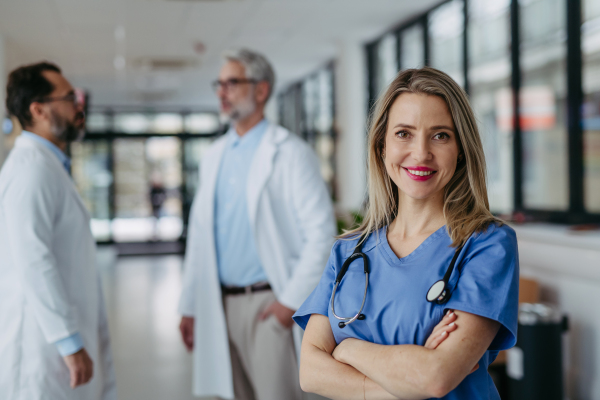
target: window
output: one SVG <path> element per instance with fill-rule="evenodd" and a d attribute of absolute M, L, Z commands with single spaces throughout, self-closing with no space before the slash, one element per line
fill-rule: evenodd
<path fill-rule="evenodd" d="M 313 147 L 319 158 L 322 176 L 329 188 L 331 193 L 334 194 L 334 155 L 335 151 L 334 112 L 334 80 L 333 65 L 330 64 L 289 87 L 279 95 L 279 110 L 280 124 L 291 131 L 300 135 Z"/>
<path fill-rule="evenodd" d="M 600 3 L 596 0 L 448 0 L 398 30 L 400 68 L 419 67 L 422 57 L 427 64 L 446 72 L 465 88 L 476 116 L 486 156 L 489 200 L 493 212 L 518 219 L 573 223 L 600 222 Z M 388 32 L 366 46 L 369 76 L 369 106 L 377 94 L 374 89 L 379 87 L 386 78 L 379 65 L 379 50 L 393 33 Z"/>
<path fill-rule="evenodd" d="M 491 2 L 487 0 L 469 0 L 469 24 L 468 29 L 469 47 L 469 79 L 471 103 L 477 119 L 486 157 L 488 182 L 488 192 L 491 210 L 498 213 L 510 213 L 513 208 L 513 152 L 513 109 L 511 85 L 510 32 L 510 2 L 506 0 Z"/>
<path fill-rule="evenodd" d="M 566 57 L 566 0 L 520 0 L 521 24 L 521 67 L 520 120 L 522 135 L 523 185 L 523 204 L 526 209 L 553 210 L 567 210 L 569 206 L 568 154 L 566 110 L 567 90 Z"/>
<path fill-rule="evenodd" d="M 432 11 L 429 17 L 429 38 L 430 44 L 429 64 L 433 67 L 442 70 L 451 76 L 459 85 L 464 86 L 463 51 L 464 11 L 464 4 L 462 0 L 453 0 Z"/>
<path fill-rule="evenodd" d="M 189 112 L 121 110 L 96 110 L 87 114 L 87 135 L 82 142 L 72 143 L 71 148 L 74 180 L 92 217 L 91 224 L 92 231 L 97 241 L 134 242 L 154 240 L 167 241 L 178 240 L 183 234 L 192 200 L 198 186 L 198 168 L 202 155 L 206 149 L 222 131 L 217 113 L 211 112 Z"/>
<path fill-rule="evenodd" d="M 420 22 L 412 26 L 405 29 L 400 33 L 400 69 L 402 70 L 412 68 L 422 68 L 425 64 L 425 56 L 424 33 L 423 25 Z"/>
<path fill-rule="evenodd" d="M 600 213 L 600 2 L 593 0 L 583 0 L 582 46 L 583 58 L 583 82 L 584 102 L 583 106 L 584 152 L 584 206 L 587 211 L 593 213 Z"/>
<path fill-rule="evenodd" d="M 110 223 L 111 209 L 110 201 L 113 178 L 110 165 L 110 143 L 106 140 L 93 140 L 95 141 L 75 142 L 71 144 L 72 170 L 72 176 L 84 203 L 91 216 L 91 229 L 96 241 L 109 241 L 111 237 Z"/>
<path fill-rule="evenodd" d="M 396 75 L 398 71 L 398 36 L 394 33 L 389 33 L 381 39 L 376 48 L 376 60 L 375 60 L 377 72 L 376 73 L 376 88 L 375 88 L 377 95 L 381 94 Z"/>

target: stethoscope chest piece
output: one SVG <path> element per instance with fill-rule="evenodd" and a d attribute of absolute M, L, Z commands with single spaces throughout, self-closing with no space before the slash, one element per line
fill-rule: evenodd
<path fill-rule="evenodd" d="M 427 302 L 435 302 L 441 304 L 445 302 L 447 297 L 446 282 L 443 280 L 439 280 L 432 285 L 427 293 Z"/>

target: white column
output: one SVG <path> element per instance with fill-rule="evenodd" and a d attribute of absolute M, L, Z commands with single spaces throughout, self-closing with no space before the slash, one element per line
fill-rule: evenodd
<path fill-rule="evenodd" d="M 3 121 L 6 113 L 5 104 L 6 83 L 7 73 L 6 69 L 5 50 L 5 45 L 4 38 L 0 34 L 0 125 Z M 0 129 L 0 167 L 5 159 L 4 138 L 4 134 L 2 129 Z"/>
<path fill-rule="evenodd" d="M 338 137 L 336 149 L 336 165 L 338 204 L 340 211 L 358 211 L 361 207 L 366 196 L 366 140 L 367 129 L 366 125 L 367 115 L 367 85 L 366 60 L 364 47 L 361 43 L 356 41 L 347 40 L 340 43 L 339 57 L 336 61 L 335 74 L 336 126 Z"/>

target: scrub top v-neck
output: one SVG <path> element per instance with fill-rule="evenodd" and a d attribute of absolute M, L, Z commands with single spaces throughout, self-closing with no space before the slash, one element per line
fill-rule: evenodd
<path fill-rule="evenodd" d="M 338 240 L 334 245 L 327 265 L 319 284 L 294 316 L 294 320 L 304 329 L 312 313 L 328 316 L 337 343 L 347 338 L 356 338 L 381 345 L 397 345 L 401 344 L 424 345 L 432 330 L 441 320 L 446 309 L 460 310 L 498 321 L 501 325 L 500 330 L 479 363 L 480 369 L 470 375 L 444 399 L 500 399 L 487 369 L 488 365 L 496 358 L 498 351 L 514 346 L 516 339 L 518 300 L 518 280 L 519 272 L 516 236 L 511 227 L 492 225 L 484 231 L 472 235 L 465 244 L 456 261 L 456 266 L 449 280 L 449 286 L 452 296 L 444 306 L 428 302 L 425 295 L 434 282 L 442 278 L 455 252 L 445 226 L 433 233 L 410 254 L 399 259 L 388 244 L 386 227 L 372 233 L 363 245 L 363 251 L 369 259 L 371 272 L 369 278 L 369 284 L 363 314 L 367 317 L 340 329 L 336 318 L 331 314 L 330 300 L 336 276 L 342 264 L 352 254 L 359 238 Z M 337 290 L 335 300 L 335 309 L 338 316 L 350 317 L 358 311 L 363 298 L 365 278 L 362 259 L 352 263 Z"/>

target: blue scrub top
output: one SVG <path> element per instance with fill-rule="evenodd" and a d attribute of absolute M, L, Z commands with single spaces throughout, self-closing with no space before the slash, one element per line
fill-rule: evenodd
<path fill-rule="evenodd" d="M 501 328 L 479 363 L 480 368 L 466 377 L 460 385 L 442 399 L 501 399 L 487 370 L 499 352 L 515 345 L 517 330 L 519 270 L 516 234 L 509 226 L 492 224 L 484 231 L 473 235 L 468 239 L 459 256 L 449 282 L 452 295 L 449 301 L 443 305 L 427 302 L 426 295 L 432 284 L 443 277 L 455 252 L 445 226 L 434 233 L 409 255 L 399 259 L 388 244 L 385 227 L 371 234 L 363 246 L 363 252 L 368 256 L 371 270 L 367 297 L 363 311 L 367 319 L 358 320 L 342 329 L 337 326 L 339 322 L 331 313 L 330 300 L 335 278 L 343 263 L 352 253 L 358 241 L 357 237 L 350 240 L 339 240 L 334 244 L 327 266 L 317 287 L 294 315 L 295 322 L 304 329 L 312 313 L 328 316 L 336 342 L 340 342 L 347 338 L 355 338 L 382 345 L 398 345 L 403 344 L 424 345 L 432 330 L 441 321 L 446 309 L 460 310 L 495 320 L 501 324 Z M 335 309 L 338 316 L 351 317 L 358 311 L 363 298 L 365 279 L 362 258 L 352 263 L 338 288 L 335 298 Z"/>

